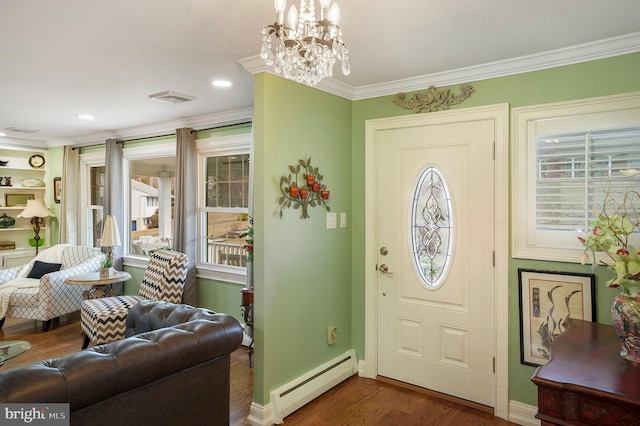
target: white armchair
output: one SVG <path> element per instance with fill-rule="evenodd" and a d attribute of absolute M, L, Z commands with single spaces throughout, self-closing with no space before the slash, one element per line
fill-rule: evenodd
<path fill-rule="evenodd" d="M 42 330 L 48 331 L 52 319 L 79 310 L 83 301 L 82 292 L 92 287 L 88 286 L 67 285 L 63 282 L 70 276 L 98 271 L 105 255 L 95 248 L 73 246 L 66 244 L 60 244 L 43 251 L 28 264 L 8 269 L 0 270 L 0 329 L 3 325 L 6 317 L 31 319 L 43 321 Z M 46 273 L 39 278 L 29 278 L 36 261 L 45 262 L 47 266 L 53 264 L 60 264 L 60 269 L 54 272 Z"/>

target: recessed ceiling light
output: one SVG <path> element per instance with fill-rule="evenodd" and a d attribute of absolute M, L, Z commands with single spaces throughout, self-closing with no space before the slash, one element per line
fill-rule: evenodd
<path fill-rule="evenodd" d="M 93 120 L 95 117 L 93 115 L 87 114 L 79 114 L 78 113 L 77 118 L 85 120 Z"/>
<path fill-rule="evenodd" d="M 0 137 L 3 137 L 7 135 L 4 133 L 0 133 Z"/>
<path fill-rule="evenodd" d="M 217 87 L 228 87 L 232 86 L 232 83 L 230 81 L 222 80 L 215 80 L 211 82 L 213 83 L 212 84 Z"/>

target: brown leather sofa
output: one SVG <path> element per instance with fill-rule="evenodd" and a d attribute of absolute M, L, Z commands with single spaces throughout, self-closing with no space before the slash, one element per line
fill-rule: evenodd
<path fill-rule="evenodd" d="M 155 425 L 228 425 L 230 404 L 230 353 L 237 349 L 242 341 L 242 328 L 236 319 L 231 316 L 189 306 L 153 301 L 144 301 L 135 305 L 128 314 L 125 339 L 61 357 L 0 373 L 0 403 L 70 403 L 71 425 Z"/>

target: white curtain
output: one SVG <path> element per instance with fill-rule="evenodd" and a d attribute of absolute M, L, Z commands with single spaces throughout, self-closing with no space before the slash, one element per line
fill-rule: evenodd
<path fill-rule="evenodd" d="M 80 223 L 81 214 L 78 194 L 80 190 L 80 181 L 79 177 L 80 167 L 80 154 L 79 149 L 74 149 L 70 146 L 64 146 L 63 163 L 61 202 L 61 216 L 58 220 L 59 226 L 59 230 L 58 243 L 66 243 L 74 245 L 81 245 L 81 240 L 77 225 Z"/>
<path fill-rule="evenodd" d="M 196 266 L 195 268 L 197 235 L 196 223 L 197 213 L 197 150 L 194 130 L 190 128 L 181 128 L 176 130 L 177 143 L 176 148 L 176 160 L 177 164 L 176 171 L 175 196 L 174 227 L 174 250 L 187 254 L 190 260 L 187 273 L 187 278 L 183 295 L 183 303 L 197 307 Z"/>

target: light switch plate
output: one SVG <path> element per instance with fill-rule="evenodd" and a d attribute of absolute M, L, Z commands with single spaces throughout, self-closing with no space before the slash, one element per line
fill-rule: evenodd
<path fill-rule="evenodd" d="M 327 215 L 327 229 L 336 229 L 337 225 L 337 213 L 333 212 L 328 212 Z"/>
<path fill-rule="evenodd" d="M 342 212 L 341 214 L 340 212 L 340 228 L 346 228 L 347 226 L 347 214 L 346 212 Z"/>

